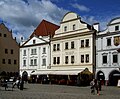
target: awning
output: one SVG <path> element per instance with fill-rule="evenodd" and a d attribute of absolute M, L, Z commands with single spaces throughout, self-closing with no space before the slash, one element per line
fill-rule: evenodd
<path fill-rule="evenodd" d="M 46 71 L 48 70 L 44 71 L 46 70 L 42 71 L 38 70 L 40 71 L 36 71 L 30 74 L 33 75 L 77 75 L 81 72 L 84 70 L 54 70 Z"/>
<path fill-rule="evenodd" d="M 50 74 L 57 75 L 78 75 L 78 73 L 82 72 L 80 71 L 68 71 L 64 70 L 66 71 L 55 71 Z"/>
<path fill-rule="evenodd" d="M 47 75 L 51 73 L 53 71 L 36 71 L 32 73 L 30 74 L 32 75 Z"/>

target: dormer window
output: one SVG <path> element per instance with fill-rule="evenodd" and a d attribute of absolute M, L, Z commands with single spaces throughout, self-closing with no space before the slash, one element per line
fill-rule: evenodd
<path fill-rule="evenodd" d="M 115 26 L 115 31 L 118 31 L 119 30 L 119 26 Z"/>
<path fill-rule="evenodd" d="M 73 30 L 77 29 L 76 28 L 75 23 L 73 26 Z"/>
<path fill-rule="evenodd" d="M 64 29 L 65 33 L 67 30 L 67 26 L 65 26 Z"/>
<path fill-rule="evenodd" d="M 37 43 L 36 42 L 36 40 L 33 40 L 33 44 Z"/>

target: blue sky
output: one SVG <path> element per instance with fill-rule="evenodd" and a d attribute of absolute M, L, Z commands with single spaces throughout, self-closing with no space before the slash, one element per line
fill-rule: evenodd
<path fill-rule="evenodd" d="M 120 17 L 120 0 L 0 0 L 0 22 L 2 22 L 3 21 L 8 28 L 13 31 L 13 36 L 18 38 L 16 39 L 20 39 L 23 35 L 26 38 L 28 38 L 41 21 L 43 19 L 47 20 L 51 22 L 59 25 L 59 24 L 65 13 L 72 11 L 76 13 L 80 16 L 82 20 L 92 25 L 94 23 L 99 22 L 102 30 L 106 28 L 107 23 L 112 19 L 116 17 Z"/>

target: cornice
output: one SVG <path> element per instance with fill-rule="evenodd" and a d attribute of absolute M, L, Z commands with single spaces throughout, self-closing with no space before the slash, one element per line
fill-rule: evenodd
<path fill-rule="evenodd" d="M 75 37 L 88 35 L 95 34 L 95 31 L 88 31 L 86 32 L 85 32 L 74 34 L 67 35 L 58 37 L 54 37 L 50 40 L 53 41 L 64 39 L 73 38 Z"/>

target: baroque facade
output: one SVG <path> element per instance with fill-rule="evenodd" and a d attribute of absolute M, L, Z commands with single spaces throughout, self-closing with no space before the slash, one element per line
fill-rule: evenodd
<path fill-rule="evenodd" d="M 55 31 L 55 35 L 54 36 L 51 40 L 51 69 L 53 70 L 57 70 L 59 71 L 55 72 L 56 74 L 63 75 L 77 75 L 83 71 L 87 68 L 91 73 L 94 73 L 95 61 L 94 57 L 95 55 L 95 35 L 96 31 L 93 28 L 93 27 L 82 21 L 81 20 L 81 19 L 77 14 L 72 12 L 67 12 L 69 13 L 66 13 L 60 23 L 60 27 L 59 29 Z"/>
<path fill-rule="evenodd" d="M 107 29 L 103 31 L 98 32 L 97 36 L 96 45 L 96 75 L 97 79 L 101 79 L 106 81 L 106 84 L 113 85 L 117 85 L 118 78 L 119 80 L 120 78 L 120 17 L 116 18 L 115 18 L 110 21 L 107 26 Z"/>
<path fill-rule="evenodd" d="M 29 75 L 29 78 L 31 74 L 33 75 L 35 73 L 40 73 L 50 68 L 50 36 L 52 37 L 54 35 L 54 31 L 60 27 L 56 25 L 45 20 L 43 20 L 38 26 L 27 41 L 23 42 L 22 43 L 20 47 L 20 75 L 25 77 L 25 79 L 27 79 Z"/>

